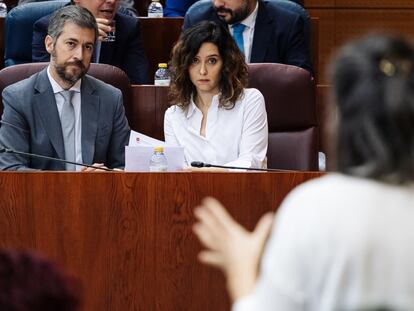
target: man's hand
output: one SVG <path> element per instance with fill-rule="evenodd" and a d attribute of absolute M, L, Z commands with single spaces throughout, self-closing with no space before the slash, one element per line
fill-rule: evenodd
<path fill-rule="evenodd" d="M 90 167 L 87 167 L 83 166 L 80 171 L 83 172 L 104 172 L 106 171 L 98 168 L 108 168 L 102 163 L 95 163 L 93 164 L 94 168 Z"/>
<path fill-rule="evenodd" d="M 98 27 L 99 35 L 98 39 L 99 41 L 103 41 L 106 39 L 107 35 L 107 33 L 111 31 L 111 26 L 109 26 L 110 20 L 102 18 L 96 18 L 96 22 Z"/>
<path fill-rule="evenodd" d="M 249 232 L 236 222 L 219 202 L 213 198 L 207 198 L 202 201 L 202 205 L 197 207 L 194 211 L 195 217 L 200 221 L 193 226 L 193 231 L 206 249 L 200 252 L 198 257 L 201 262 L 221 269 L 226 276 L 228 289 L 232 302 L 252 292 L 257 278 L 260 259 L 265 243 L 270 231 L 274 217 L 273 213 L 267 213 L 260 219 L 253 232 Z"/>

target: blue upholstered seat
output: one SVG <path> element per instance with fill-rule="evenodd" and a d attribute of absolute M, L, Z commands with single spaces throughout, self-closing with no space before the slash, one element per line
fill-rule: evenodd
<path fill-rule="evenodd" d="M 32 42 L 33 24 L 40 18 L 51 13 L 57 9 L 65 5 L 68 1 L 47 1 L 43 2 L 39 2 L 23 4 L 12 9 L 8 14 L 6 18 L 6 23 L 5 32 L 6 36 L 5 41 L 5 67 L 17 64 L 26 63 L 30 63 L 32 60 Z"/>

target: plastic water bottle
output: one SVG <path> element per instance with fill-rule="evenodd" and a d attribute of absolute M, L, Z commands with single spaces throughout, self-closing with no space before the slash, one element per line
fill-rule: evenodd
<path fill-rule="evenodd" d="M 170 84 L 170 73 L 167 67 L 168 67 L 166 63 L 159 63 L 157 71 L 155 72 L 154 81 L 154 85 L 159 86 L 169 86 Z"/>
<path fill-rule="evenodd" d="M 1 17 L 5 18 L 7 14 L 7 5 L 1 0 L 0 1 L 0 17 Z"/>
<path fill-rule="evenodd" d="M 163 7 L 159 0 L 152 0 L 148 8 L 148 17 L 157 18 L 162 18 L 163 16 Z"/>
<path fill-rule="evenodd" d="M 150 160 L 149 171 L 152 172 L 166 172 L 168 168 L 168 165 L 167 160 L 164 154 L 164 148 L 162 147 L 154 147 L 154 152 Z"/>

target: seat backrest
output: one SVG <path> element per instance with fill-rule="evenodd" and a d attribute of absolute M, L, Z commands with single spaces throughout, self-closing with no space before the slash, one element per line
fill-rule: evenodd
<path fill-rule="evenodd" d="M 112 65 L 92 63 L 88 72 L 88 74 L 113 86 L 121 90 L 123 94 L 123 99 L 127 117 L 128 119 L 131 108 L 131 88 L 129 79 L 125 73 L 120 69 Z M 0 70 L 0 93 L 2 93 L 5 87 L 12 84 L 29 77 L 45 68 L 50 63 L 44 62 L 42 63 L 30 63 L 11 66 Z M 2 113 L 3 108 L 1 103 L 0 108 L 0 113 Z"/>
<path fill-rule="evenodd" d="M 43 2 L 36 2 L 20 5 L 12 9 L 7 15 L 6 20 L 5 33 L 6 37 L 5 44 L 5 67 L 17 64 L 32 62 L 32 44 L 33 24 L 42 17 L 51 13 L 68 3 L 68 1 L 45 1 Z"/>
<path fill-rule="evenodd" d="M 318 170 L 318 138 L 317 119 L 315 99 L 315 88 L 314 81 L 309 72 L 301 68 L 282 64 L 267 63 L 265 64 L 249 64 L 249 87 L 254 87 L 261 91 L 265 99 L 268 119 L 269 133 L 268 160 L 268 168 L 304 170 Z"/>

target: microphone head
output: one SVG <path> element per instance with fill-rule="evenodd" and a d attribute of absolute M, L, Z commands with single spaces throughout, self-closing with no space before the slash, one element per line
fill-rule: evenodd
<path fill-rule="evenodd" d="M 205 166 L 203 162 L 197 161 L 193 161 L 192 163 L 191 161 L 191 165 L 192 167 L 196 167 L 200 168 Z"/>

